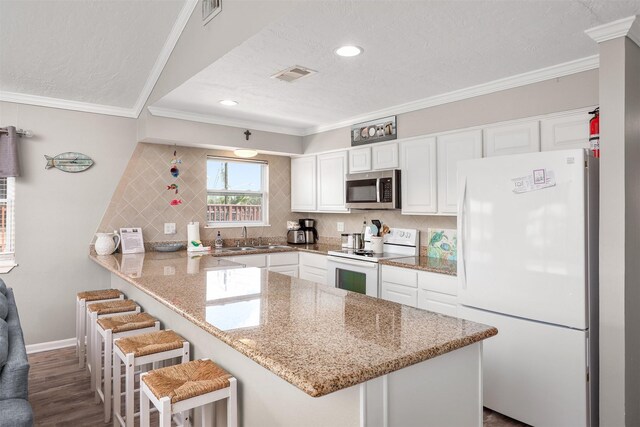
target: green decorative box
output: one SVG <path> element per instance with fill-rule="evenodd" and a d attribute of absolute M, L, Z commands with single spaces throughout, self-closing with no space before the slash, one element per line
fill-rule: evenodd
<path fill-rule="evenodd" d="M 452 261 L 457 261 L 457 231 L 454 229 L 428 229 L 428 241 L 427 256 L 434 258 L 444 259 Z"/>

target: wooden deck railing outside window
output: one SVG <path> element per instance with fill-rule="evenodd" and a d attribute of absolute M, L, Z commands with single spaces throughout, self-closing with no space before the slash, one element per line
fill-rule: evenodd
<path fill-rule="evenodd" d="M 210 222 L 257 222 L 262 220 L 262 207 L 254 205 L 215 204 L 209 204 L 207 207 L 207 220 Z"/>

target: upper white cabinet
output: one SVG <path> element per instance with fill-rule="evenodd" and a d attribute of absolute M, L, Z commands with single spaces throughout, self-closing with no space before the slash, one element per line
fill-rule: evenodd
<path fill-rule="evenodd" d="M 353 173 L 370 171 L 372 166 L 371 157 L 371 146 L 367 146 L 363 147 L 350 149 L 348 154 L 349 160 L 349 173 Z"/>
<path fill-rule="evenodd" d="M 539 121 L 534 121 L 488 127 L 484 129 L 484 153 L 485 157 L 534 152 L 540 151 L 540 142 Z"/>
<path fill-rule="evenodd" d="M 398 143 L 396 142 L 388 143 L 374 144 L 371 146 L 372 156 L 372 170 L 389 169 L 393 169 L 398 168 L 399 164 L 398 153 Z"/>
<path fill-rule="evenodd" d="M 401 201 L 403 214 L 428 214 L 437 212 L 436 160 L 436 139 L 432 137 L 415 138 L 399 142 L 401 177 Z"/>
<path fill-rule="evenodd" d="M 591 116 L 586 112 L 582 112 L 569 115 L 541 120 L 541 145 L 542 151 L 558 150 L 580 148 L 590 148 L 589 137 L 589 121 Z"/>
<path fill-rule="evenodd" d="M 291 158 L 291 210 L 295 212 L 307 212 L 316 210 L 316 190 L 317 186 L 316 159 L 315 155 L 307 157 Z"/>
<path fill-rule="evenodd" d="M 399 167 L 398 148 L 398 142 L 385 143 L 373 144 L 367 146 L 349 149 L 349 173 L 367 172 L 373 170 L 395 169 Z"/>
<path fill-rule="evenodd" d="M 345 207 L 345 177 L 347 170 L 347 151 L 322 154 L 317 156 L 318 195 L 317 208 L 318 211 L 348 211 Z"/>
<path fill-rule="evenodd" d="M 481 130 L 474 130 L 449 134 L 437 137 L 437 159 L 438 209 L 439 213 L 452 214 L 457 214 L 457 163 L 461 160 L 473 159 L 482 157 L 482 134 Z"/>

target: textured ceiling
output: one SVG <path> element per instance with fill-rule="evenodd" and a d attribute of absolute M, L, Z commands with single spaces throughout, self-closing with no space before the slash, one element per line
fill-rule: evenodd
<path fill-rule="evenodd" d="M 70 1 L 0 0 L 0 90 L 11 92 L 120 107 L 132 107 L 139 96 L 157 58 L 186 0 L 87 1 Z"/>
<path fill-rule="evenodd" d="M 409 102 L 597 54 L 597 44 L 583 33 L 588 28 L 640 13 L 640 1 L 534 1 L 379 1 L 301 2 L 286 18 L 271 24 L 157 102 L 153 106 L 204 115 L 304 129 L 338 122 L 384 108 Z M 294 83 L 287 83 L 269 78 L 272 74 L 293 65 L 305 66 L 319 72 Z M 335 48 L 347 43 L 362 46 L 365 54 L 354 58 L 339 58 L 333 52 Z M 231 108 L 217 104 L 220 99 L 235 99 L 241 104 Z"/>

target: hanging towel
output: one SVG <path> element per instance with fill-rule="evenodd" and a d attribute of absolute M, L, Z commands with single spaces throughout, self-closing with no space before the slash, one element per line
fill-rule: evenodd
<path fill-rule="evenodd" d="M 18 136 L 16 132 L 16 127 L 10 126 L 6 128 L 6 132 L 0 133 L 0 177 L 15 177 L 20 176 L 20 172 L 18 154 Z"/>

